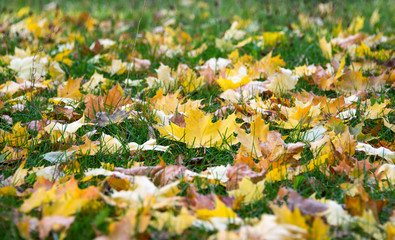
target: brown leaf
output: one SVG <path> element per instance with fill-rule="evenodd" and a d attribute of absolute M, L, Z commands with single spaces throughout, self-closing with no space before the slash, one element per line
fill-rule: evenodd
<path fill-rule="evenodd" d="M 111 113 L 115 110 L 120 107 L 128 104 L 132 104 L 132 101 L 129 96 L 125 97 L 123 95 L 123 91 L 118 82 L 108 93 L 107 95 L 101 96 L 96 96 L 89 94 L 86 96 L 84 101 L 86 106 L 85 114 L 88 118 L 93 119 L 95 118 L 95 114 L 102 111 L 107 111 Z"/>
<path fill-rule="evenodd" d="M 44 119 L 40 120 L 34 120 L 30 122 L 27 123 L 26 126 L 28 129 L 37 131 L 39 132 L 44 130 L 44 129 L 50 121 L 48 121 Z"/>
<path fill-rule="evenodd" d="M 292 143 L 286 144 L 282 139 L 281 134 L 275 131 L 268 131 L 266 142 L 260 141 L 259 145 L 261 152 L 263 156 L 260 161 L 264 166 L 267 170 L 270 166 L 277 167 L 287 162 L 291 162 L 295 160 L 293 156 L 300 153 L 304 149 L 305 144 L 300 142 L 296 143 Z"/>
<path fill-rule="evenodd" d="M 166 185 L 172 181 L 176 180 L 178 178 L 182 178 L 183 175 L 186 169 L 184 166 L 170 165 L 168 166 L 166 166 L 157 172 L 153 175 L 150 176 L 152 177 L 154 183 L 160 186 L 162 186 Z"/>
<path fill-rule="evenodd" d="M 185 116 L 179 113 L 175 113 L 169 120 L 178 126 L 182 127 L 186 127 L 185 118 Z"/>
<path fill-rule="evenodd" d="M 213 210 L 215 207 L 214 201 L 214 197 L 211 195 L 205 196 L 207 195 L 199 194 L 196 190 L 196 189 L 193 185 L 189 188 L 188 188 L 185 200 L 188 206 L 189 206 L 195 210 L 204 209 Z"/>
<path fill-rule="evenodd" d="M 317 213 L 322 212 L 328 209 L 327 205 L 316 201 L 313 199 L 307 198 L 307 199 L 301 196 L 298 192 L 291 190 L 289 190 L 288 199 L 288 206 L 291 211 L 294 211 L 297 206 L 302 214 L 302 215 L 306 215 L 315 216 Z"/>
<path fill-rule="evenodd" d="M 236 89 L 234 90 L 237 92 L 241 94 L 242 94 L 246 91 L 252 96 L 254 96 L 260 94 L 264 92 L 269 92 L 269 90 L 265 88 L 266 83 L 261 81 L 251 81 L 243 86 Z"/>
<path fill-rule="evenodd" d="M 351 35 L 346 38 L 345 38 L 340 41 L 339 41 L 337 45 L 344 49 L 346 49 L 350 46 L 355 44 L 358 45 L 359 45 L 359 43 L 367 37 L 367 35 L 359 33 L 354 34 L 356 35 Z"/>
<path fill-rule="evenodd" d="M 12 122 L 13 122 L 11 117 L 7 115 L 2 115 L 1 118 L 3 120 L 8 124 L 12 124 Z M 1 105 L 0 108 L 2 108 Z"/>
<path fill-rule="evenodd" d="M 376 200 L 370 197 L 368 193 L 365 190 L 362 184 L 362 182 L 357 183 L 359 184 L 353 186 L 352 189 L 356 189 L 358 193 L 354 196 L 349 196 L 347 193 L 345 197 L 345 201 L 346 209 L 353 215 L 362 216 L 365 211 L 365 209 L 371 209 L 373 212 L 377 220 L 379 219 L 378 214 L 384 206 L 385 207 L 388 203 L 389 202 L 385 199 L 380 200 Z"/>
<path fill-rule="evenodd" d="M 360 170 L 363 171 L 369 171 L 373 169 L 373 167 L 369 160 L 369 157 L 368 157 L 364 160 L 358 161 L 355 163 L 355 167 Z"/>
<path fill-rule="evenodd" d="M 151 167 L 138 167 L 126 169 L 119 167 L 115 167 L 114 170 L 117 171 L 121 172 L 128 175 L 145 175 L 152 178 L 154 183 L 159 186 L 163 186 L 169 183 L 177 178 L 181 178 L 186 169 L 184 166 L 171 165 L 167 166 L 157 165 L 159 166 Z"/>
<path fill-rule="evenodd" d="M 91 122 L 96 124 L 102 127 L 106 126 L 110 124 L 114 124 L 122 122 L 122 121 L 128 117 L 131 113 L 130 111 L 126 111 L 118 109 L 116 110 L 115 110 L 113 114 L 110 115 L 106 112 L 100 112 L 96 113 L 96 117 L 98 117 Z"/>
<path fill-rule="evenodd" d="M 250 177 L 251 181 L 254 183 L 256 183 L 261 180 L 266 176 L 266 170 L 264 170 L 258 173 L 250 169 L 250 167 L 246 164 L 242 162 L 241 162 L 231 166 L 229 166 L 227 170 L 227 174 L 226 175 L 229 179 L 227 183 L 227 190 L 233 190 L 238 188 L 238 184 L 241 182 L 243 178 L 247 176 Z"/>
<path fill-rule="evenodd" d="M 54 118 L 55 118 L 59 120 L 76 121 L 76 120 L 81 118 L 81 114 L 76 113 L 73 108 L 70 108 L 64 107 L 60 105 L 56 105 L 54 111 Z"/>
<path fill-rule="evenodd" d="M 200 72 L 200 76 L 203 76 L 205 81 L 208 82 L 209 85 L 212 85 L 215 81 L 214 82 L 215 76 L 215 74 L 213 70 L 208 66 L 206 66 L 208 67 L 204 70 Z"/>
<path fill-rule="evenodd" d="M 312 76 L 313 83 L 317 85 L 323 90 L 330 90 L 334 89 L 334 78 L 331 78 L 325 70 L 320 66 L 318 66 L 316 72 L 313 73 Z"/>
<path fill-rule="evenodd" d="M 97 39 L 96 38 L 94 45 L 95 46 L 91 49 L 88 49 L 95 55 L 96 55 L 100 53 L 103 49 L 103 47 Z"/>

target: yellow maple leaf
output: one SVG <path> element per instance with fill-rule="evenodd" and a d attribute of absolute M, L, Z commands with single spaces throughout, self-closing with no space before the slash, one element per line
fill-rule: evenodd
<path fill-rule="evenodd" d="M 160 134 L 165 137 L 173 140 L 186 143 L 189 147 L 193 147 L 197 148 L 202 147 L 212 147 L 216 146 L 218 147 L 226 143 L 231 145 L 236 143 L 233 133 L 235 131 L 236 123 L 235 124 L 236 114 L 229 115 L 227 119 L 222 120 L 212 123 L 212 115 L 205 115 L 204 112 L 199 109 L 193 109 L 186 114 L 185 121 L 185 127 L 181 127 L 171 122 L 169 126 L 162 127 L 158 127 Z"/>
<path fill-rule="evenodd" d="M 26 162 L 26 160 L 24 160 L 14 174 L 12 178 L 11 183 L 14 186 L 18 186 L 24 183 L 25 183 L 25 181 L 24 179 L 28 173 L 28 169 L 24 169 L 24 166 Z"/>
<path fill-rule="evenodd" d="M 168 211 L 163 213 L 159 212 L 155 212 L 153 216 L 157 219 L 150 225 L 152 225 L 156 228 L 161 230 L 165 228 L 171 233 L 181 234 L 185 231 L 184 230 L 190 227 L 195 219 L 195 217 L 191 215 L 185 207 L 183 207 L 180 212 L 179 215 L 175 216 L 172 212 Z"/>
<path fill-rule="evenodd" d="M 297 126 L 304 127 L 307 125 L 314 126 L 319 124 L 318 120 L 320 119 L 321 115 L 320 105 L 314 105 L 311 103 L 307 103 L 305 104 L 297 100 L 294 102 L 296 106 L 291 108 L 285 107 L 281 108 L 281 113 L 287 117 L 286 121 L 281 120 L 277 122 L 279 122 L 282 128 L 289 129 L 295 128 Z"/>
<path fill-rule="evenodd" d="M 13 81 L 8 81 L 5 83 L 0 85 L 0 93 L 3 94 L 8 95 L 6 96 L 11 96 L 15 93 L 19 91 L 20 85 L 17 83 Z"/>
<path fill-rule="evenodd" d="M 388 115 L 391 110 L 384 108 L 390 103 L 388 102 L 390 101 L 386 100 L 382 103 L 378 103 L 376 102 L 373 106 L 369 105 L 365 111 L 365 118 L 368 119 L 374 119 L 383 118 Z"/>
<path fill-rule="evenodd" d="M 185 113 L 192 109 L 195 109 L 200 107 L 201 106 L 200 102 L 202 102 L 199 100 L 195 101 L 191 100 L 189 100 L 185 103 L 181 103 L 184 101 L 181 99 L 179 99 L 179 95 L 180 91 L 179 90 L 172 94 L 163 95 L 163 88 L 162 88 L 158 90 L 156 94 L 150 101 L 152 108 L 159 111 L 162 111 L 167 115 L 179 113 Z"/>
<path fill-rule="evenodd" d="M 362 216 L 358 216 L 357 219 L 360 221 L 355 221 L 356 224 L 365 232 L 374 237 L 374 239 L 383 239 L 383 235 L 381 231 L 380 225 L 371 209 L 367 210 L 365 209 L 363 212 Z"/>
<path fill-rule="evenodd" d="M 186 72 L 184 74 L 180 75 L 179 80 L 187 93 L 189 93 L 199 88 L 205 83 L 204 78 L 204 76 L 202 76 L 198 77 L 196 73 L 191 69 L 188 68 Z"/>
<path fill-rule="evenodd" d="M 228 192 L 230 196 L 235 196 L 236 198 L 241 197 L 243 198 L 243 203 L 247 204 L 252 202 L 261 200 L 264 196 L 263 191 L 265 187 L 265 180 L 259 182 L 255 184 L 253 183 L 249 177 L 244 177 L 240 183 L 239 184 L 239 189 Z"/>
<path fill-rule="evenodd" d="M 253 65 L 253 68 L 255 72 L 262 73 L 268 76 L 273 75 L 276 71 L 280 70 L 277 68 L 285 66 L 285 63 L 281 57 L 281 55 L 279 55 L 272 57 L 272 51 L 268 53 L 268 54 Z"/>
<path fill-rule="evenodd" d="M 211 210 L 207 209 L 200 209 L 196 211 L 196 216 L 201 219 L 206 220 L 211 220 L 209 219 L 215 217 L 230 218 L 228 219 L 236 218 L 238 217 L 236 213 L 231 209 L 228 207 L 216 196 L 215 199 L 215 209 Z"/>
<path fill-rule="evenodd" d="M 332 59 L 332 50 L 331 43 L 326 41 L 325 37 L 324 37 L 319 40 L 319 44 L 325 58 L 328 59 Z"/>
<path fill-rule="evenodd" d="M 248 75 L 248 71 L 246 67 L 244 66 L 240 66 L 240 67 L 232 69 L 227 69 L 226 72 L 225 77 L 220 76 L 220 77 L 221 78 L 217 79 L 217 82 L 224 91 L 228 89 L 235 89 L 244 85 L 250 82 L 251 80 Z"/>
<path fill-rule="evenodd" d="M 69 124 L 64 124 L 52 122 L 45 127 L 44 130 L 52 136 L 50 138 L 52 142 L 63 141 L 67 141 L 75 138 L 75 132 L 81 127 L 88 124 L 89 123 L 85 123 L 85 115 L 78 120 Z"/>
<path fill-rule="evenodd" d="M 264 32 L 263 35 L 263 39 L 265 47 L 271 47 L 277 44 L 277 43 L 281 43 L 281 42 L 285 41 L 285 37 L 284 33 L 280 32 Z"/>
<path fill-rule="evenodd" d="M 49 203 L 43 205 L 43 216 L 68 216 L 72 215 L 82 208 L 85 205 L 99 197 L 99 192 L 97 187 L 91 186 L 82 190 L 78 186 L 78 182 L 73 177 L 65 183 L 59 183 L 56 187 L 55 193 L 56 197 Z"/>
<path fill-rule="evenodd" d="M 159 68 L 157 69 L 156 70 L 157 74 L 157 78 L 153 77 L 148 77 L 147 80 L 148 87 L 151 88 L 157 86 L 164 88 L 164 91 L 167 92 L 175 86 L 176 82 L 174 78 L 172 77 L 171 72 L 171 68 L 165 65 L 161 64 Z"/>
<path fill-rule="evenodd" d="M 49 67 L 49 75 L 51 76 L 52 80 L 57 81 L 63 82 L 65 78 L 65 73 L 62 69 L 60 65 L 57 61 L 52 61 Z"/>
<path fill-rule="evenodd" d="M 265 88 L 269 90 L 274 93 L 282 94 L 290 90 L 294 89 L 297 83 L 299 78 L 297 75 L 293 75 L 291 70 L 280 68 L 280 72 L 278 73 L 274 73 L 273 75 L 269 76 L 268 80 L 266 82 Z"/>
<path fill-rule="evenodd" d="M 0 132 L 0 143 L 4 143 L 8 145 L 8 146 L 17 147 L 22 147 L 26 146 L 29 142 L 28 138 L 29 140 L 30 135 L 27 130 L 27 126 L 23 127 L 21 126 L 21 122 L 17 122 L 12 128 L 12 132 L 6 132 L 2 130 Z"/>
<path fill-rule="evenodd" d="M 84 144 L 77 146 L 73 146 L 66 151 L 71 152 L 75 150 L 76 150 L 78 155 L 84 155 L 88 154 L 90 155 L 94 155 L 100 150 L 100 146 L 97 144 L 93 142 L 92 142 L 86 135 L 81 138 L 86 142 Z"/>
<path fill-rule="evenodd" d="M 269 124 L 265 124 L 264 120 L 262 119 L 260 113 L 257 118 L 251 123 L 251 130 L 250 134 L 248 134 L 238 126 L 236 127 L 235 131 L 237 134 L 237 139 L 242 145 L 244 149 L 250 153 L 252 157 L 261 157 L 262 155 L 261 150 L 260 152 L 259 142 L 262 141 L 266 141 L 268 130 L 269 132 Z"/>
<path fill-rule="evenodd" d="M 111 65 L 109 66 L 102 67 L 100 70 L 110 73 L 112 75 L 118 74 L 119 75 L 123 74 L 127 69 L 127 63 L 123 62 L 119 59 L 112 59 Z"/>
<path fill-rule="evenodd" d="M 103 77 L 103 75 L 98 73 L 95 70 L 95 73 L 91 76 L 90 80 L 82 85 L 82 89 L 87 92 L 92 92 L 97 86 L 101 84 L 105 86 L 106 86 L 110 83 L 109 79 Z"/>
<path fill-rule="evenodd" d="M 326 224 L 324 222 L 320 217 L 314 217 L 313 223 L 311 228 L 309 229 L 308 238 L 314 240 L 312 239 L 316 239 L 325 240 L 330 239 L 329 235 L 329 231 L 330 227 Z"/>
<path fill-rule="evenodd" d="M 83 77 L 75 79 L 69 78 L 65 86 L 59 86 L 58 90 L 57 91 L 57 95 L 58 97 L 67 98 L 79 99 L 83 96 L 80 92 L 79 90 L 81 81 L 82 81 Z"/>
<path fill-rule="evenodd" d="M 32 195 L 27 199 L 24 202 L 20 208 L 21 211 L 26 213 L 37 207 L 38 207 L 43 204 L 48 203 L 56 199 L 56 195 L 55 192 L 56 188 L 55 184 L 52 188 L 48 189 L 44 187 L 40 187 L 34 191 Z"/>
<path fill-rule="evenodd" d="M 73 61 L 72 60 L 68 58 L 68 55 L 74 50 L 72 49 L 65 49 L 65 50 L 61 52 L 56 55 L 55 54 L 54 60 L 60 62 L 62 62 L 69 66 L 71 66 Z"/>
<path fill-rule="evenodd" d="M 343 93 L 350 95 L 356 93 L 357 91 L 366 90 L 369 86 L 369 82 L 367 77 L 364 77 L 362 71 L 346 71 L 341 78 L 339 78 L 336 82 L 335 80 L 335 85 L 337 88 L 337 90 Z"/>
<path fill-rule="evenodd" d="M 353 34 L 357 33 L 358 32 L 363 28 L 364 24 L 364 22 L 365 18 L 363 17 L 358 16 L 354 18 L 350 24 L 348 29 L 347 30 L 348 33 Z"/>
<path fill-rule="evenodd" d="M 369 47 L 366 46 L 363 41 L 361 41 L 361 45 L 356 49 L 356 54 L 358 57 L 371 56 L 372 54 L 372 52 Z"/>
<path fill-rule="evenodd" d="M 278 217 L 278 222 L 284 224 L 289 224 L 294 225 L 306 230 L 310 228 L 309 227 L 306 222 L 306 220 L 302 215 L 298 207 L 296 207 L 294 211 L 291 211 L 285 204 L 280 207 L 276 206 L 272 204 L 271 208 L 276 216 Z"/>

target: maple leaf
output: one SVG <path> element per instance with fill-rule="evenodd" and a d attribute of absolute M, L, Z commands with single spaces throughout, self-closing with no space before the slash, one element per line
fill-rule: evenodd
<path fill-rule="evenodd" d="M 123 95 L 123 91 L 118 82 L 106 95 L 102 96 L 96 96 L 88 94 L 84 100 L 86 107 L 84 114 L 90 119 L 94 119 L 96 113 L 103 111 L 107 111 L 111 113 L 117 109 L 123 106 L 133 103 L 129 96 L 125 97 Z"/>
<path fill-rule="evenodd" d="M 259 142 L 261 141 L 266 142 L 267 140 L 267 136 L 269 129 L 269 124 L 265 124 L 265 122 L 261 117 L 259 114 L 258 116 L 255 120 L 251 122 L 251 130 L 250 134 L 248 134 L 239 127 L 237 126 L 235 130 L 236 130 L 237 136 L 237 140 L 241 143 L 243 148 L 248 152 L 250 153 L 252 157 L 260 157 L 263 155 L 262 154 L 259 147 Z"/>
<path fill-rule="evenodd" d="M 278 222 L 284 224 L 289 224 L 294 225 L 302 229 L 308 230 L 309 226 L 307 225 L 305 217 L 303 216 L 302 215 L 299 209 L 300 208 L 295 208 L 293 211 L 289 209 L 286 205 L 282 205 L 281 207 L 276 206 L 272 204 L 271 207 L 274 213 L 278 218 Z"/>
<path fill-rule="evenodd" d="M 123 74 L 127 69 L 127 63 L 123 62 L 121 61 L 123 60 L 116 59 L 112 59 L 111 64 L 110 66 L 105 66 L 99 69 L 101 70 L 109 73 L 112 75 L 118 74 L 119 75 Z"/>
<path fill-rule="evenodd" d="M 25 184 L 25 177 L 26 177 L 28 173 L 28 169 L 25 169 L 24 167 L 26 163 L 26 161 L 23 161 L 12 177 L 11 182 L 12 186 L 18 186 L 23 184 L 24 182 Z"/>
<path fill-rule="evenodd" d="M 73 151 L 68 151 L 62 152 L 64 151 L 49 152 L 43 155 L 43 158 L 48 161 L 52 163 L 63 162 L 64 162 L 68 161 L 72 159 L 75 152 L 75 150 L 71 150 Z"/>
<path fill-rule="evenodd" d="M 56 81 L 63 82 L 65 78 L 65 73 L 58 62 L 54 61 L 50 63 L 49 70 L 49 74 L 54 81 Z"/>
<path fill-rule="evenodd" d="M 364 152 L 365 154 L 369 155 L 373 155 L 378 156 L 383 158 L 390 163 L 394 164 L 395 162 L 395 152 L 383 147 L 377 148 L 372 147 L 370 144 L 360 143 L 358 142 L 355 150 Z"/>
<path fill-rule="evenodd" d="M 186 168 L 182 166 L 172 165 L 167 166 L 162 164 L 160 164 L 154 167 L 137 167 L 126 169 L 118 167 L 113 169 L 120 172 L 121 172 L 125 174 L 134 176 L 137 175 L 144 175 L 148 176 L 152 178 L 154 183 L 158 185 L 163 186 L 176 179 L 177 178 L 182 177 L 186 169 Z"/>
<path fill-rule="evenodd" d="M 236 163 L 232 166 L 229 166 L 227 169 L 226 175 L 229 179 L 226 184 L 227 189 L 230 190 L 238 189 L 240 183 L 243 179 L 247 177 L 254 183 L 256 183 L 264 178 L 266 174 L 266 171 L 262 171 L 258 173 L 254 171 L 246 164 L 242 162 L 238 163 Z"/>
<path fill-rule="evenodd" d="M 285 63 L 281 57 L 281 55 L 278 55 L 274 57 L 272 57 L 272 51 L 268 53 L 268 54 L 253 65 L 254 72 L 262 74 L 265 76 L 270 76 L 277 72 L 279 68 L 285 66 Z M 261 77 L 263 76 L 258 76 Z"/>
<path fill-rule="evenodd" d="M 101 85 L 105 86 L 109 84 L 110 83 L 109 79 L 105 78 L 104 78 L 102 74 L 98 74 L 96 71 L 91 77 L 90 80 L 82 85 L 82 89 L 87 92 L 92 92 L 97 86 Z"/>
<path fill-rule="evenodd" d="M 209 147 L 220 146 L 225 143 L 232 144 L 236 143 L 233 133 L 235 130 L 236 125 L 235 120 L 236 116 L 233 114 L 222 120 L 212 123 L 212 117 L 209 115 L 205 115 L 204 112 L 198 109 L 194 109 L 189 111 L 185 117 L 185 127 L 180 127 L 173 123 L 168 126 L 162 127 L 157 127 L 157 128 L 162 136 L 177 141 L 184 142 L 190 147 L 198 148 L 201 147 Z"/>
<path fill-rule="evenodd" d="M 343 93 L 350 94 L 350 95 L 355 93 L 358 91 L 365 90 L 369 87 L 369 83 L 368 78 L 367 78 L 363 76 L 361 71 L 357 72 L 348 70 L 347 72 L 346 70 L 342 77 L 335 81 L 335 85 L 338 90 Z"/>
<path fill-rule="evenodd" d="M 321 89 L 325 91 L 328 90 L 335 90 L 335 82 L 337 83 L 339 78 L 344 75 L 343 74 L 343 73 L 345 65 L 345 58 L 343 58 L 340 63 L 335 59 L 331 59 L 331 66 L 329 66 L 327 70 L 325 70 L 320 66 L 319 65 L 316 71 L 316 72 L 312 74 L 312 79 L 314 83 L 318 85 Z"/>
<path fill-rule="evenodd" d="M 265 187 L 265 180 L 263 180 L 255 184 L 253 183 L 249 177 L 244 177 L 239 184 L 239 189 L 228 192 L 231 195 L 229 196 L 242 197 L 242 201 L 245 205 L 252 202 L 261 200 L 264 196 L 263 191 Z"/>
<path fill-rule="evenodd" d="M 277 239 L 281 240 L 292 239 L 299 239 L 306 235 L 306 230 L 297 226 L 290 224 L 283 223 L 279 222 L 279 218 L 274 215 L 263 214 L 260 221 L 256 224 L 251 226 L 250 225 L 242 226 L 239 231 L 239 237 L 234 239 L 244 238 L 249 239 L 258 239 L 263 237 L 264 235 L 266 239 Z M 231 238 L 222 238 L 225 239 L 233 239 Z"/>
<path fill-rule="evenodd" d="M 235 89 L 244 85 L 251 81 L 250 77 L 249 79 L 247 68 L 244 66 L 239 66 L 239 68 L 229 69 L 227 69 L 224 77 L 220 76 L 217 80 L 217 82 L 224 91 L 228 89 Z"/>
<path fill-rule="evenodd" d="M 11 81 L 7 81 L 6 83 L 0 85 L 0 93 L 4 95 L 11 96 L 20 90 L 20 85 L 15 82 Z"/>
<path fill-rule="evenodd" d="M 179 65 L 178 70 L 177 68 L 178 76 L 178 81 L 186 92 L 189 93 L 195 91 L 195 90 L 200 88 L 205 83 L 203 75 L 198 77 L 196 73 L 191 69 L 187 67 L 184 68 L 180 67 L 182 65 Z"/>
<path fill-rule="evenodd" d="M 57 96 L 61 98 L 69 98 L 78 99 L 82 98 L 83 95 L 81 94 L 79 90 L 81 81 L 82 81 L 83 77 L 75 79 L 70 78 L 68 81 L 67 81 L 65 86 L 59 86 L 58 90 L 57 91 Z"/>
<path fill-rule="evenodd" d="M 24 147 L 29 143 L 28 138 L 29 140 L 30 135 L 27 130 L 27 126 L 23 127 L 21 126 L 21 122 L 17 122 L 12 128 L 12 132 L 6 132 L 2 130 L 0 130 L 0 143 L 4 143 L 8 145 L 8 146 L 17 147 Z"/>
<path fill-rule="evenodd" d="M 47 125 L 44 129 L 46 132 L 50 134 L 50 138 L 52 142 L 65 141 L 71 140 L 75 138 L 75 132 L 81 127 L 85 125 L 87 125 L 87 123 L 85 123 L 85 117 L 83 116 L 77 121 L 73 122 L 69 124 L 63 124 L 56 122 L 52 122 Z"/>
<path fill-rule="evenodd" d="M 390 109 L 386 108 L 385 108 L 389 103 L 389 101 L 385 100 L 385 101 L 381 103 L 377 103 L 377 101 L 375 104 L 371 105 L 368 106 L 365 111 L 365 117 L 368 119 L 374 119 L 383 118 L 388 115 L 391 111 Z"/>
<path fill-rule="evenodd" d="M 171 233 L 181 234 L 183 233 L 185 229 L 189 228 L 193 223 L 195 219 L 195 217 L 191 215 L 185 207 L 183 207 L 178 215 L 176 217 L 172 212 L 168 211 L 163 213 L 159 212 L 155 212 L 152 216 L 156 219 L 155 220 L 151 225 L 152 225 L 157 229 L 161 230 L 166 229 Z"/>
<path fill-rule="evenodd" d="M 309 215 L 313 216 L 328 209 L 328 208 L 325 204 L 315 201 L 314 199 L 308 198 L 307 199 L 301 196 L 298 192 L 291 190 L 289 192 L 287 203 L 288 201 L 288 207 L 289 207 L 291 211 L 293 211 L 297 208 L 299 209 L 302 215 Z"/>
<path fill-rule="evenodd" d="M 274 73 L 273 75 L 269 76 L 268 80 L 266 82 L 265 88 L 269 90 L 274 93 L 281 94 L 282 94 L 290 90 L 294 89 L 298 81 L 299 77 L 295 75 L 293 75 L 291 70 L 280 68 L 280 72 L 278 73 Z"/>
<path fill-rule="evenodd" d="M 290 143 L 286 144 L 282 139 L 280 133 L 273 131 L 267 133 L 267 138 L 265 142 L 261 141 L 259 145 L 262 155 L 260 160 L 266 170 L 271 166 L 275 168 L 287 162 L 291 162 L 295 160 L 296 155 L 298 155 L 304 148 L 305 144 L 300 142 L 296 143 Z"/>
<path fill-rule="evenodd" d="M 182 103 L 182 99 L 179 100 L 179 97 L 180 91 L 177 91 L 173 94 L 168 94 L 164 96 L 163 93 L 163 88 L 162 88 L 157 91 L 155 96 L 150 100 L 150 104 L 152 108 L 157 110 L 162 111 L 167 115 L 170 115 L 178 113 L 185 113 L 193 109 L 195 109 L 201 107 L 201 102 L 200 100 L 194 101 L 190 100 L 186 101 L 188 102 Z"/>
<path fill-rule="evenodd" d="M 192 185 L 189 189 L 188 187 L 186 198 L 185 200 L 190 207 L 194 210 L 201 209 L 207 209 L 211 210 L 215 208 L 215 206 L 213 200 L 213 195 L 204 195 L 197 192 L 196 187 L 195 187 Z"/>
<path fill-rule="evenodd" d="M 238 218 L 237 214 L 230 208 L 225 205 L 218 197 L 219 196 L 215 196 L 215 208 L 211 210 L 207 209 L 200 209 L 196 210 L 195 215 L 196 213 L 197 218 L 207 221 L 209 221 L 215 228 L 224 230 L 228 224 L 234 223 L 232 224 L 234 224 L 240 221 L 240 218 Z"/>
<path fill-rule="evenodd" d="M 325 38 L 326 37 L 324 37 L 319 40 L 319 45 L 322 51 L 325 58 L 328 59 L 332 59 L 332 47 L 330 42 L 328 43 Z"/>
<path fill-rule="evenodd" d="M 395 183 L 395 165 L 393 164 L 383 164 L 376 170 L 375 175 L 379 181 L 379 184 L 382 189 L 387 188 Z"/>
<path fill-rule="evenodd" d="M 231 60 L 222 58 L 217 58 L 219 59 L 214 58 L 210 58 L 210 59 L 206 61 L 203 65 L 198 67 L 201 71 L 201 69 L 205 69 L 209 68 L 214 72 L 213 75 L 216 72 L 218 72 L 224 69 L 229 65 L 231 64 Z"/>
<path fill-rule="evenodd" d="M 116 42 L 110 39 L 99 39 L 97 40 L 104 49 L 107 49 L 115 45 L 116 43 Z M 95 46 L 95 43 L 93 43 L 90 47 L 91 50 L 93 50 Z"/>
<path fill-rule="evenodd" d="M 19 77 L 25 80 L 30 80 L 34 81 L 39 79 L 47 74 L 47 69 L 45 66 L 45 64 L 47 60 L 46 58 L 39 58 L 36 56 L 26 56 L 28 57 L 20 58 L 15 58 L 11 60 L 9 68 L 17 72 Z"/>
<path fill-rule="evenodd" d="M 108 236 L 102 236 L 95 238 L 99 240 L 121 239 L 129 239 L 134 233 L 135 235 L 135 230 L 136 228 L 138 215 L 137 210 L 133 208 L 129 208 L 125 215 L 120 218 L 120 219 L 116 221 L 111 223 L 108 228 Z"/>
<path fill-rule="evenodd" d="M 135 113 L 136 115 L 139 114 L 131 111 L 125 111 L 120 109 L 116 109 L 110 116 L 107 112 L 100 112 L 96 113 L 96 117 L 98 117 L 90 122 L 94 123 L 98 124 L 96 125 L 103 127 L 112 124 L 117 124 L 124 121 L 124 120 L 130 116 Z"/>
<path fill-rule="evenodd" d="M 206 66 L 208 67 L 204 69 L 205 70 L 199 72 L 201 77 L 203 77 L 205 82 L 207 82 L 210 87 L 213 83 L 215 78 L 215 74 L 214 70 L 211 69 L 210 66 Z"/>
<path fill-rule="evenodd" d="M 265 46 L 271 47 L 275 45 L 284 41 L 285 41 L 285 37 L 284 33 L 280 32 L 264 32 L 263 35 L 263 39 Z"/>
<path fill-rule="evenodd" d="M 165 92 L 168 92 L 171 88 L 175 86 L 176 82 L 176 81 L 171 75 L 171 70 L 168 66 L 161 64 L 159 68 L 156 70 L 157 74 L 157 78 L 151 77 L 147 78 L 148 87 L 151 88 L 155 86 L 158 86 L 163 87 Z"/>

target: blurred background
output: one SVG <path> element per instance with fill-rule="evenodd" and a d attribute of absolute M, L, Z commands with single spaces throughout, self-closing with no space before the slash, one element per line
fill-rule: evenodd
<path fill-rule="evenodd" d="M 85 11 L 95 18 L 102 20 L 110 17 L 122 20 L 134 20 L 139 19 L 143 13 L 141 27 L 153 27 L 158 24 L 155 23 L 162 11 L 174 11 L 175 18 L 179 24 L 187 23 L 194 30 L 199 30 L 199 27 L 201 18 L 216 17 L 219 29 L 221 32 L 228 27 L 229 20 L 236 15 L 242 18 L 252 18 L 258 21 L 261 27 L 265 30 L 279 30 L 274 28 L 277 26 L 288 26 L 300 18 L 300 13 L 319 18 L 324 19 L 325 15 L 330 14 L 332 18 L 340 17 L 343 21 L 348 22 L 355 16 L 371 16 L 376 9 L 380 15 L 380 22 L 385 22 L 386 24 L 378 24 L 374 30 L 386 32 L 392 32 L 395 25 L 395 0 L 355 1 L 345 1 L 339 0 L 327 1 L 305 0 L 284 0 L 280 1 L 274 0 L 211 0 L 207 1 L 189 0 L 118 0 L 111 1 L 105 0 L 57 0 L 53 1 L 47 0 L 16 0 L 12 1 L 0 0 L 0 4 L 1 12 L 17 11 L 20 8 L 29 6 L 32 11 L 37 12 L 44 10 L 45 8 L 57 6 L 62 10 L 71 13 Z M 329 5 L 330 9 L 323 9 L 319 6 L 323 4 Z M 197 24 L 191 26 L 191 21 L 195 21 Z M 366 33 L 372 29 L 364 29 Z M 323 24 L 327 23 L 323 20 Z M 225 21 L 227 24 L 223 25 Z"/>

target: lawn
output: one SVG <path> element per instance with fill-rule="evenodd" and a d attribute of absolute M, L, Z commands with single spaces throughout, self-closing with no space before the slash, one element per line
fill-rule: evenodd
<path fill-rule="evenodd" d="M 0 3 L 0 228 L 1 239 L 310 239 L 395 239 L 395 41 L 395 4 L 391 1 L 253 1 L 147 1 L 77 1 L 18 0 Z"/>

